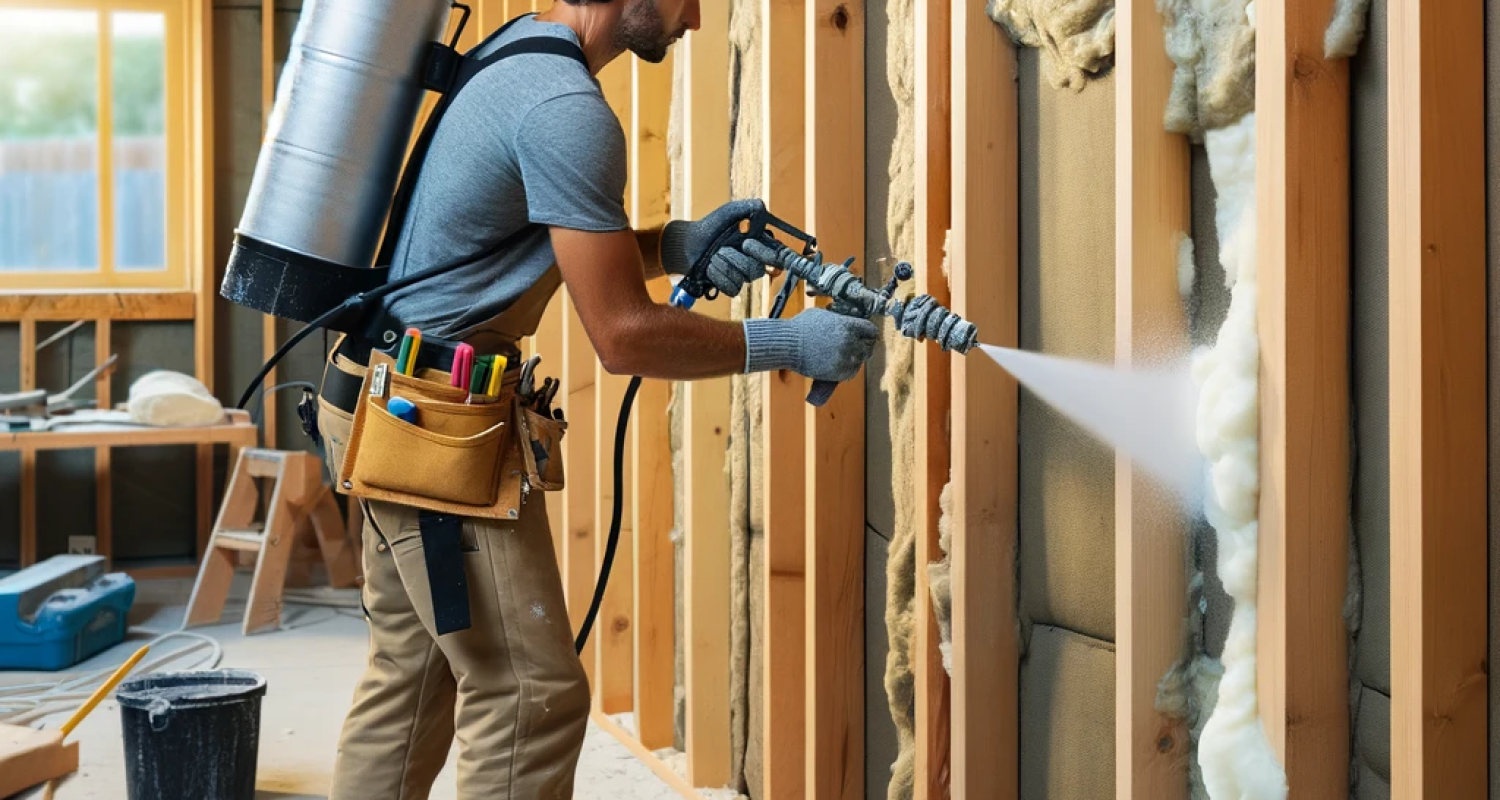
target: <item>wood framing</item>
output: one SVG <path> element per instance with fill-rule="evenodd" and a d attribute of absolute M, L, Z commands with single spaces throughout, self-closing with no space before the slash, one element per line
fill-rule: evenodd
<path fill-rule="evenodd" d="M 1257 678 L 1260 712 L 1267 736 L 1284 765 L 1291 790 L 1299 796 L 1330 797 L 1348 795 L 1349 727 L 1346 628 L 1343 617 L 1349 544 L 1349 89 L 1347 60 L 1323 58 L 1323 39 L 1334 0 L 1263 0 L 1257 4 L 1256 168 L 1260 358 L 1260 466 Z"/>
<path fill-rule="evenodd" d="M 636 58 L 631 58 L 631 84 L 628 146 L 630 162 L 628 196 L 632 227 L 639 231 L 660 229 L 670 219 L 671 165 L 667 150 L 668 127 L 670 123 L 673 56 L 670 52 L 662 63 L 653 65 Z"/>
<path fill-rule="evenodd" d="M 954 359 L 952 377 L 953 532 L 952 537 L 953 646 L 952 665 L 952 791 L 955 798 L 1014 798 L 1019 790 L 1019 674 L 1015 586 L 1018 513 L 1018 387 L 1016 381 L 980 352 Z M 1019 247 L 1017 62 L 1012 43 L 976 2 L 954 7 L 952 51 L 952 230 L 949 254 L 953 310 L 976 325 L 982 342 L 1014 348 L 1018 343 Z"/>
<path fill-rule="evenodd" d="M 670 539 L 674 522 L 672 460 L 668 413 L 672 385 L 666 381 L 643 380 L 637 395 L 631 421 L 632 496 L 631 507 L 634 538 L 633 573 L 635 592 L 633 612 L 634 644 L 634 709 L 637 733 L 641 744 L 652 751 L 673 745 L 674 687 L 675 682 L 674 547 Z M 656 302 L 665 302 L 671 290 L 664 277 L 648 284 Z M 616 570 L 625 566 L 617 561 Z"/>
<path fill-rule="evenodd" d="M 275 0 L 261 0 L 262 17 L 261 34 L 261 58 L 262 130 L 263 136 L 268 130 L 275 100 Z M 260 402 L 260 417 L 266 447 L 275 449 L 278 443 L 277 430 L 276 399 L 275 393 L 263 393 Z M 269 359 L 278 348 L 277 317 L 267 314 L 262 317 L 262 360 Z M 274 367 L 264 376 L 264 387 L 274 386 L 277 381 L 278 370 Z"/>
<path fill-rule="evenodd" d="M 1389 36 L 1390 412 L 1391 628 L 1392 654 L 1392 796 L 1411 800 L 1485 796 L 1487 788 L 1487 633 L 1486 292 L 1484 4 L 1476 0 L 1452 0 L 1442 3 L 1389 0 Z"/>
<path fill-rule="evenodd" d="M 762 408 L 764 557 L 762 562 L 764 593 L 762 720 L 763 795 L 768 798 L 800 798 L 805 795 L 806 747 L 806 535 L 804 441 L 805 396 L 810 385 L 804 377 L 786 370 L 761 376 Z M 807 21 L 803 0 L 762 0 L 762 116 L 764 200 L 771 212 L 806 231 L 805 65 Z M 775 296 L 768 285 L 763 292 L 762 315 L 768 315 Z M 801 310 L 802 302 L 794 298 L 782 314 L 789 317 Z"/>
<path fill-rule="evenodd" d="M 21 453 L 20 504 L 20 566 L 24 568 L 36 562 L 37 509 L 36 500 L 36 453 L 23 449 Z M 24 392 L 36 388 L 36 348 L 37 338 L 35 321 L 23 319 L 19 324 L 20 374 L 19 390 Z"/>
<path fill-rule="evenodd" d="M 696 786 L 723 786 L 730 778 L 729 648 L 730 598 L 728 487 L 724 475 L 729 430 L 730 382 L 727 377 L 679 384 L 685 419 L 682 445 L 684 459 L 679 488 L 685 495 L 684 589 L 686 729 L 689 783 Z M 682 83 L 684 207 L 673 215 L 686 219 L 699 219 L 729 199 L 729 86 L 728 4 L 715 2 L 702 4 L 700 28 L 683 39 L 677 57 L 686 60 Z M 695 310 L 711 317 L 729 318 L 729 302 L 701 302 Z"/>
<path fill-rule="evenodd" d="M 948 436 L 952 359 L 933 343 L 917 345 L 912 385 L 915 422 L 914 456 L 916 548 L 914 643 L 915 726 L 914 797 L 918 800 L 937 800 L 948 795 L 950 740 L 950 684 L 939 650 L 940 635 L 931 598 L 927 565 L 943 560 L 939 543 L 940 497 L 950 475 L 950 444 Z M 915 204 L 917 292 L 932 295 L 940 304 L 951 304 L 948 280 L 943 270 L 947 232 L 951 224 L 951 3 L 946 0 L 918 0 L 915 4 L 916 167 Z"/>
<path fill-rule="evenodd" d="M 111 449 L 106 446 L 95 447 L 96 520 L 94 553 L 109 559 L 112 552 L 112 464 Z M 109 319 L 95 320 L 95 351 L 96 365 L 102 365 L 109 358 L 112 347 L 112 324 Z M 106 373 L 96 380 L 97 401 L 95 406 L 100 409 L 110 409 L 112 388 L 112 376 Z"/>
<path fill-rule="evenodd" d="M 570 619 L 577 631 L 589 607 L 596 581 L 595 507 L 597 487 L 595 481 L 595 351 L 565 290 L 560 290 L 557 300 L 562 312 L 562 369 L 554 375 L 563 382 L 558 397 L 566 399 L 553 405 L 563 407 L 569 425 L 562 443 L 566 478 L 561 523 L 563 534 L 563 573 Z M 599 630 L 597 625 L 580 655 L 592 688 L 598 689 L 595 654 L 598 648 Z M 537 381 L 548 373 L 538 368 Z"/>
<path fill-rule="evenodd" d="M 851 800 L 864 797 L 864 642 L 865 460 L 863 371 L 839 387 L 824 407 L 805 406 L 806 614 L 806 789 L 810 797 Z M 807 13 L 805 118 L 807 123 L 806 208 L 808 229 L 816 232 L 820 249 L 836 259 L 863 252 L 865 237 L 864 58 L 865 6 L 833 0 L 808 0 Z"/>
<path fill-rule="evenodd" d="M 67 321 L 103 318 L 115 320 L 194 320 L 198 301 L 194 292 L 120 291 L 116 292 L 38 293 L 0 293 L 0 321 Z"/>
<path fill-rule="evenodd" d="M 634 572 L 632 568 L 634 543 L 631 490 L 633 465 L 627 437 L 622 465 L 621 524 L 616 553 L 605 595 L 591 638 L 597 640 L 594 695 L 596 705 L 607 715 L 631 710 L 633 701 L 634 638 L 633 615 Z M 595 503 L 594 514 L 596 576 L 603 563 L 612 516 L 615 493 L 614 458 L 619 412 L 630 377 L 609 374 L 596 360 L 595 369 L 596 400 L 593 425 L 596 443 L 594 462 Z"/>
<path fill-rule="evenodd" d="M 670 538 L 674 523 L 672 459 L 668 413 L 672 384 L 657 380 L 642 380 L 632 409 L 630 451 L 632 465 L 628 524 L 634 537 L 632 558 L 628 565 L 617 555 L 616 570 L 631 568 L 635 592 L 632 613 L 633 656 L 633 708 L 639 742 L 650 751 L 672 745 L 675 683 L 674 548 Z M 670 213 L 671 166 L 667 150 L 667 131 L 671 118 L 672 54 L 654 66 L 636 58 L 631 59 L 631 103 L 629 149 L 631 164 L 629 204 L 633 226 L 639 231 L 663 227 Z M 647 282 L 653 301 L 665 304 L 672 288 L 664 277 Z"/>
<path fill-rule="evenodd" d="M 1178 245 L 1191 230 L 1189 149 L 1185 137 L 1167 132 L 1162 119 L 1175 70 L 1166 50 L 1163 20 L 1153 0 L 1124 0 L 1116 6 L 1115 91 L 1116 247 L 1115 306 L 1115 361 L 1118 366 L 1150 368 L 1182 358 L 1188 350 L 1187 322 L 1178 286 Z M 1170 490 L 1137 468 L 1127 456 L 1115 456 L 1115 670 L 1116 800 L 1186 800 L 1190 741 L 1185 721 L 1156 710 L 1157 684 L 1183 652 L 1187 593 L 1184 569 L 1187 524 Z"/>

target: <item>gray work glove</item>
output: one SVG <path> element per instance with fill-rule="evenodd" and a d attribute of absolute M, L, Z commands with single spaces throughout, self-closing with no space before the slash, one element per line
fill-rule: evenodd
<path fill-rule="evenodd" d="M 747 236 L 739 231 L 741 224 L 766 211 L 764 203 L 756 198 L 728 202 L 697 222 L 674 220 L 667 223 L 663 230 L 660 248 L 663 270 L 669 274 L 690 274 L 705 266 L 707 279 L 723 294 L 736 297 L 744 285 L 766 275 L 766 265 L 740 250 Z"/>
<path fill-rule="evenodd" d="M 789 319 L 754 318 L 743 320 L 747 351 L 746 373 L 788 369 L 816 380 L 845 381 L 855 376 L 863 363 L 871 357 L 878 335 L 878 329 L 870 320 L 838 314 L 822 309 L 808 309 Z"/>

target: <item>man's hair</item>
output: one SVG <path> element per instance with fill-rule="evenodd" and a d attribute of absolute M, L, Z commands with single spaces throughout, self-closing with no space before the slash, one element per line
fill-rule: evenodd
<path fill-rule="evenodd" d="M 562 1 L 570 5 L 579 6 L 587 5 L 591 3 L 602 3 L 606 4 L 612 1 L 610 0 L 564 0 Z"/>

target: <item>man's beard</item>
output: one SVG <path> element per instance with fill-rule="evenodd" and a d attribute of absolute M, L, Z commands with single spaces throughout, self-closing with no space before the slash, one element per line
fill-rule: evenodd
<path fill-rule="evenodd" d="M 615 31 L 615 46 L 624 51 L 631 52 L 649 63 L 661 63 L 665 58 L 673 38 L 664 31 L 664 25 L 654 0 L 640 0 L 624 10 Z"/>

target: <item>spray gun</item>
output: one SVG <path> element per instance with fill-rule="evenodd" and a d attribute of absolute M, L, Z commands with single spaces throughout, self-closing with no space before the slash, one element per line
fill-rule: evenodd
<path fill-rule="evenodd" d="M 925 294 L 904 301 L 892 299 L 899 282 L 910 280 L 915 271 L 908 262 L 897 263 L 892 279 L 881 289 L 872 289 L 849 269 L 856 260 L 852 257 L 841 263 L 825 263 L 814 238 L 765 211 L 750 220 L 749 234 L 741 250 L 761 262 L 784 271 L 785 278 L 768 316 L 779 317 L 799 283 L 806 283 L 808 294 L 830 297 L 830 312 L 870 319 L 880 314 L 891 318 L 900 334 L 920 341 L 926 338 L 936 342 L 946 351 L 968 352 L 977 342 L 977 328 Z M 671 304 L 689 309 L 698 298 L 714 299 L 718 294 L 702 268 L 684 277 L 673 290 Z M 824 405 L 838 384 L 821 380 L 815 381 L 806 401 L 815 406 Z M 773 234 L 775 229 L 804 245 L 801 253 L 789 247 Z M 740 232 L 731 229 L 713 247 L 725 246 Z"/>

